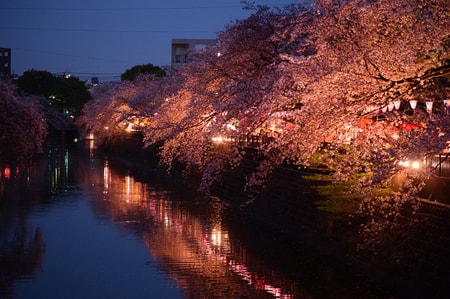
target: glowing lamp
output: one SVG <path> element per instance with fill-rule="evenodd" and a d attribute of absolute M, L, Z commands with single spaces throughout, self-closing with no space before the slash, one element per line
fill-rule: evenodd
<path fill-rule="evenodd" d="M 420 167 L 420 163 L 417 161 L 413 161 L 411 164 L 411 168 L 414 169 L 419 169 Z"/>

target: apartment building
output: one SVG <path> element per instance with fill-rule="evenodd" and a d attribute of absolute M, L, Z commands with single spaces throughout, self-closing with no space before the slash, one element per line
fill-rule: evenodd
<path fill-rule="evenodd" d="M 0 48 L 0 76 L 8 77 L 11 76 L 11 48 Z"/>
<path fill-rule="evenodd" d="M 172 39 L 171 52 L 171 63 L 172 67 L 183 64 L 189 62 L 189 53 L 192 51 L 199 51 L 204 50 L 208 45 L 214 45 L 217 41 L 214 39 Z"/>

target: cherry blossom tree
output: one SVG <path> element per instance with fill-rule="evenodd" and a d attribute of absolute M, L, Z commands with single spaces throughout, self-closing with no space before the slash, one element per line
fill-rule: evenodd
<path fill-rule="evenodd" d="M 310 29 L 300 26 L 287 27 L 285 31 L 289 36 L 310 35 L 301 42 L 314 48 L 314 54 L 306 56 L 293 53 L 281 54 L 286 61 L 284 69 L 300 87 L 299 100 L 302 106 L 301 112 L 293 120 L 293 124 L 301 124 L 291 138 L 277 139 L 286 144 L 291 142 L 307 156 L 297 155 L 292 158 L 307 162 L 309 153 L 314 151 L 322 140 L 332 143 L 327 158 L 333 158 L 328 165 L 334 172 L 336 179 L 346 180 L 357 172 L 367 173 L 356 187 L 364 200 L 362 206 L 365 212 L 385 220 L 386 225 L 368 226 L 369 230 L 378 230 L 392 224 L 392 217 L 383 215 L 397 215 L 399 208 L 416 194 L 430 173 L 426 168 L 409 173 L 410 182 L 415 179 L 415 185 L 406 182 L 401 191 L 381 195 L 379 191 L 390 185 L 392 176 L 400 171 L 399 161 L 431 155 L 443 151 L 449 139 L 449 119 L 442 101 L 449 98 L 449 36 L 447 28 L 450 24 L 449 6 L 443 1 L 346 1 L 340 5 L 332 5 L 326 1 L 319 1 Z M 415 124 L 415 130 L 405 130 L 405 124 Z M 373 117 L 382 114 L 384 121 L 375 122 Z M 298 138 L 309 134 L 319 138 Z M 416 100 L 419 104 L 414 110 L 411 106 Z M 371 119 L 364 124 L 363 119 Z"/>
<path fill-rule="evenodd" d="M 249 18 L 230 25 L 218 37 L 218 45 L 199 54 L 197 61 L 178 69 L 180 88 L 161 108 L 162 113 L 153 118 L 155 126 L 145 129 L 147 143 L 164 140 L 161 154 L 164 162 L 169 166 L 175 161 L 182 161 L 188 169 L 199 171 L 203 176 L 203 187 L 207 188 L 217 180 L 226 168 L 238 165 L 244 155 L 242 142 L 229 143 L 219 151 L 211 147 L 215 136 L 227 134 L 232 141 L 242 134 L 270 135 L 272 141 L 259 145 L 260 165 L 248 184 L 263 184 L 274 168 L 283 163 L 307 167 L 318 157 L 333 172 L 335 180 L 348 180 L 359 174 L 360 178 L 353 191 L 361 195 L 363 212 L 380 216 L 387 224 L 364 228 L 376 231 L 392 224 L 392 215 L 397 215 L 402 205 L 414 198 L 430 174 L 431 168 L 411 171 L 400 190 L 392 190 L 387 194 L 380 191 L 391 186 L 392 176 L 405 171 L 398 162 L 407 159 L 422 158 L 443 151 L 449 139 L 450 122 L 444 102 L 449 97 L 450 47 L 450 8 L 446 0 L 426 1 L 375 1 L 356 0 L 352 1 L 318 1 L 274 11 L 262 6 Z M 159 132 L 158 124 L 165 124 Z"/>
<path fill-rule="evenodd" d="M 242 158 L 243 152 L 237 143 L 224 147 L 219 151 L 212 150 L 212 140 L 227 133 L 228 140 L 236 140 L 240 135 L 256 133 L 263 122 L 271 113 L 271 100 L 275 96 L 273 83 L 278 77 L 275 62 L 277 58 L 277 43 L 271 43 L 270 39 L 275 30 L 275 21 L 280 17 L 280 13 L 271 12 L 265 7 L 260 7 L 260 12 L 245 20 L 238 22 L 219 35 L 217 46 L 209 48 L 202 52 L 196 53 L 197 57 L 190 57 L 195 61 L 176 69 L 176 76 L 171 76 L 171 81 L 178 83 L 178 88 L 160 108 L 157 115 L 153 118 L 155 126 L 144 129 L 147 144 L 164 141 L 161 154 L 163 163 L 170 166 L 173 161 L 180 161 L 185 164 L 188 170 L 201 172 L 203 176 L 204 190 L 220 177 L 224 167 L 236 166 Z M 159 125 L 164 125 L 164 130 L 160 129 Z"/>
<path fill-rule="evenodd" d="M 17 91 L 17 87 L 9 80 L 0 78 L 0 149 L 0 163 L 23 163 L 34 155 L 42 151 L 42 147 L 47 131 L 45 117 L 36 99 L 31 97 L 20 96 Z"/>
<path fill-rule="evenodd" d="M 274 141 L 260 147 L 261 155 L 266 158 L 251 182 L 259 183 L 273 168 L 287 161 L 294 164 L 307 166 L 312 156 L 322 149 L 325 142 L 334 145 L 329 147 L 329 159 L 337 155 L 331 149 L 347 152 L 344 158 L 326 163 L 335 172 L 335 179 L 348 179 L 353 173 L 363 171 L 372 173 L 370 184 L 383 182 L 399 169 L 395 162 L 409 155 L 421 155 L 443 149 L 448 137 L 447 117 L 442 114 L 415 113 L 408 116 L 408 101 L 418 99 L 424 107 L 426 101 L 436 102 L 435 109 L 443 111 L 442 101 L 447 95 L 448 79 L 437 89 L 436 79 L 448 73 L 448 34 L 445 29 L 449 25 L 448 6 L 442 1 L 416 1 L 405 3 L 401 1 L 345 1 L 341 3 L 330 1 L 318 1 L 312 4 L 291 7 L 273 12 L 266 7 L 258 7 L 258 11 L 247 19 L 231 25 L 218 36 L 218 46 L 201 53 L 197 61 L 180 69 L 181 77 L 179 91 L 163 109 L 176 114 L 165 130 L 171 130 L 172 135 L 160 135 L 166 141 L 162 157 L 170 163 L 175 156 L 189 166 L 199 167 L 207 180 L 210 174 L 221 174 L 220 169 L 227 164 L 235 165 L 243 155 L 238 145 L 228 146 L 226 155 L 222 152 L 212 155 L 210 149 L 211 139 L 229 127 L 239 128 L 237 133 L 258 134 L 265 131 L 278 134 Z M 400 101 L 401 109 L 385 113 L 385 122 L 371 122 L 365 128 L 361 128 L 361 119 L 371 119 L 395 102 Z M 420 124 L 417 130 L 408 132 L 394 129 L 389 135 L 387 128 L 403 122 Z M 148 143 L 158 139 L 157 127 L 148 131 Z M 418 98 L 433 87 L 435 96 L 431 98 Z M 285 129 L 276 131 L 275 124 L 280 123 Z M 216 170 L 206 171 L 214 165 Z M 167 113 L 160 116 L 167 118 Z"/>
<path fill-rule="evenodd" d="M 161 101 L 160 96 L 160 92 L 164 89 L 161 85 L 163 78 L 152 76 L 154 75 L 140 75 L 134 81 L 112 82 L 105 83 L 97 86 L 93 89 L 92 94 L 93 99 L 86 104 L 82 110 L 82 114 L 76 122 L 84 135 L 89 134 L 94 134 L 95 138 L 101 143 L 108 142 L 115 136 L 122 134 L 127 130 L 129 131 L 138 129 L 144 125 L 147 119 L 151 116 L 151 112 L 157 101 Z"/>
<path fill-rule="evenodd" d="M 361 195 L 364 214 L 379 215 L 387 225 L 399 212 L 402 205 L 412 200 L 432 171 L 430 167 L 407 171 L 398 162 L 409 159 L 426 157 L 444 150 L 450 138 L 450 120 L 445 100 L 449 100 L 450 48 L 450 7 L 447 0 L 356 0 L 340 1 L 318 0 L 274 10 L 264 6 L 247 6 L 256 10 L 249 18 L 231 23 L 217 36 L 217 45 L 195 53 L 192 62 L 174 70 L 171 75 L 142 88 L 127 83 L 99 94 L 96 105 L 86 107 L 86 124 L 100 134 L 106 124 L 118 124 L 131 116 L 146 119 L 143 128 L 145 145 L 161 144 L 161 162 L 170 168 L 181 161 L 187 171 L 201 173 L 204 191 L 219 179 L 224 170 L 237 166 L 243 160 L 250 136 L 259 139 L 257 155 L 260 164 L 248 181 L 249 186 L 263 184 L 277 166 L 287 164 L 299 167 L 311 167 L 313 161 L 326 165 L 336 181 L 358 178 L 352 191 Z M 392 188 L 392 177 L 405 172 L 407 179 L 399 189 Z M 376 232 L 388 226 L 363 227 Z"/>

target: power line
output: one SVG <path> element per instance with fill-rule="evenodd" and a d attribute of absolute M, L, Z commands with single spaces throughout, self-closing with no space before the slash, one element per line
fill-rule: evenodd
<path fill-rule="evenodd" d="M 69 71 L 66 71 L 62 72 L 57 72 L 54 74 L 67 74 L 69 73 L 74 75 L 87 76 L 109 76 L 114 77 L 119 76 L 122 74 L 120 73 L 114 73 L 106 72 L 108 73 L 98 72 L 77 72 Z"/>
<path fill-rule="evenodd" d="M 49 7 L 44 8 L 42 7 L 14 7 L 0 8 L 0 10 L 29 11 L 73 11 L 80 12 L 84 11 L 88 12 L 91 11 L 95 12 L 102 11 L 144 11 L 142 10 L 150 11 L 173 10 L 188 10 L 211 9 L 228 9 L 243 8 L 243 6 L 229 5 L 224 5 L 220 6 L 190 6 L 168 7 L 132 7 L 110 8 L 71 8 Z"/>
<path fill-rule="evenodd" d="M 218 32 L 210 31 L 204 31 L 200 30 L 196 31 L 190 30 L 172 30 L 174 31 L 166 30 L 161 30 L 129 29 L 94 29 L 72 28 L 60 28 L 52 27 L 54 28 L 44 27 L 0 27 L 0 30 L 8 30 L 31 31 L 42 31 L 65 32 L 82 32 L 105 33 L 206 33 L 211 34 L 211 33 L 215 34 Z"/>
<path fill-rule="evenodd" d="M 70 57 L 81 59 L 88 59 L 93 60 L 106 61 L 120 63 L 128 63 L 128 61 L 123 61 L 115 59 L 111 59 L 100 57 L 95 57 L 79 55 L 68 54 L 66 53 L 62 53 L 51 51 L 42 50 L 36 49 L 25 48 L 17 47 L 13 47 L 13 50 L 25 51 L 26 52 L 40 53 L 50 55 L 52 55 Z"/>
<path fill-rule="evenodd" d="M 13 50 L 45 54 L 55 56 L 71 57 L 86 60 L 86 59 L 90 60 L 101 61 L 112 62 L 116 64 L 123 64 L 130 65 L 134 64 L 129 61 L 120 60 L 116 59 L 111 59 L 100 57 L 95 57 L 79 55 L 75 55 L 64 53 L 55 52 L 36 49 L 24 48 L 14 47 Z M 113 78 L 120 78 L 123 72 L 100 72 L 96 71 L 88 72 L 79 72 L 67 70 L 63 71 L 59 71 L 53 70 L 52 73 L 56 74 L 60 74 L 69 73 L 78 77 L 88 77 Z"/>
<path fill-rule="evenodd" d="M 80 79 L 84 79 L 88 80 L 94 77 L 98 78 L 104 81 L 112 81 L 116 79 L 120 79 L 122 74 L 123 73 L 111 73 L 91 72 L 79 72 L 66 71 L 62 72 L 52 72 L 52 74 L 57 75 L 65 75 L 69 74 Z"/>

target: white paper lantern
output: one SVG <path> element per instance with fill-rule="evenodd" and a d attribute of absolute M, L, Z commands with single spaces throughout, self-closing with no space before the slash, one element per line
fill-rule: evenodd
<path fill-rule="evenodd" d="M 433 102 L 428 102 L 430 101 L 426 102 L 426 108 L 429 113 L 432 113 Z"/>
<path fill-rule="evenodd" d="M 390 112 L 393 111 L 394 107 L 394 103 L 390 102 L 388 106 L 388 109 Z"/>

